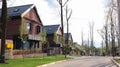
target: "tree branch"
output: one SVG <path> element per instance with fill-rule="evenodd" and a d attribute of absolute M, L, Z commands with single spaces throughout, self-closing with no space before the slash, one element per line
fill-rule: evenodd
<path fill-rule="evenodd" d="M 64 7 L 69 0 L 68 0 L 61 6 Z"/>

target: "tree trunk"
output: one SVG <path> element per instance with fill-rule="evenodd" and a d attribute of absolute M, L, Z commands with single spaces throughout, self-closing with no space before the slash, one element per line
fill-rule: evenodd
<path fill-rule="evenodd" d="M 120 0 L 117 0 L 118 12 L 118 29 L 119 29 L 118 33 L 119 31 L 118 36 L 118 46 L 120 49 L 120 3 L 119 5 L 120 1 Z M 120 50 L 119 49 L 119 51 L 120 51 Z"/>
<path fill-rule="evenodd" d="M 1 58 L 0 56 L 1 60 L 0 58 L 0 63 L 5 63 L 5 46 L 6 34 L 6 30 L 7 16 L 7 5 L 6 0 L 2 0 L 2 9 L 1 22 L 2 23 L 1 28 L 2 30 L 1 35 L 2 33 L 1 40 Z"/>

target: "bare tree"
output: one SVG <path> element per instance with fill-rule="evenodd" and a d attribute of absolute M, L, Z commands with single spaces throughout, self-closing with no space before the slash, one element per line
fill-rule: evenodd
<path fill-rule="evenodd" d="M 2 11 L 1 15 L 2 13 L 1 18 L 0 26 L 1 28 L 1 52 L 0 59 L 0 63 L 5 63 L 5 46 L 6 34 L 6 30 L 7 16 L 7 5 L 6 0 L 2 0 Z"/>
<path fill-rule="evenodd" d="M 90 46 L 91 50 L 90 48 L 91 52 L 92 56 L 94 53 L 94 22 L 90 23 L 89 22 L 90 32 Z"/>
<path fill-rule="evenodd" d="M 60 6 L 61 12 L 61 22 L 62 34 L 62 40 L 64 36 L 64 32 L 63 19 L 63 8 L 67 3 L 69 0 L 66 0 L 63 4 L 63 1 L 61 0 L 57 0 Z M 69 11 L 68 6 L 66 6 L 66 10 L 64 11 L 66 11 L 66 15 L 67 25 L 67 31 L 68 33 L 69 25 L 68 23 L 72 13 L 72 10 L 71 10 L 69 15 Z M 65 59 L 66 57 L 66 50 L 65 52 Z M 66 45 L 65 48 L 63 49 L 66 49 Z"/>
<path fill-rule="evenodd" d="M 108 55 L 108 50 L 109 52 L 108 45 L 108 16 L 106 16 L 106 22 L 104 27 L 105 31 L 105 38 L 106 50 L 106 55 Z"/>
<path fill-rule="evenodd" d="M 117 0 L 117 7 L 118 11 L 117 9 L 118 13 L 118 35 L 119 33 L 118 38 L 118 45 L 120 49 L 120 0 Z"/>
<path fill-rule="evenodd" d="M 111 30 L 111 34 L 112 46 L 112 56 L 115 56 L 116 53 L 115 50 L 116 52 L 115 47 L 115 33 L 114 24 L 113 13 L 113 9 L 110 9 L 110 22 Z"/>
<path fill-rule="evenodd" d="M 65 18 L 66 16 L 67 28 L 67 38 L 69 35 L 68 36 L 69 33 L 69 21 L 71 17 L 72 13 L 72 9 L 68 8 L 68 5 L 66 5 L 66 9 L 65 10 L 66 14 Z M 69 47 L 68 38 L 67 39 L 67 44 L 65 49 L 66 49 Z M 66 57 L 66 52 L 65 53 L 65 59 Z M 67 51 L 69 50 L 65 50 Z M 68 46 L 68 47 L 67 48 L 67 46 Z"/>
<path fill-rule="evenodd" d="M 60 6 L 61 12 L 60 10 L 61 14 L 61 22 L 62 32 L 62 36 L 64 34 L 64 30 L 63 23 L 63 8 L 69 0 L 66 0 L 64 4 L 62 0 L 57 0 Z"/>
<path fill-rule="evenodd" d="M 110 28 L 111 41 L 112 47 L 112 56 L 115 56 L 116 52 L 116 51 L 115 47 L 116 49 L 115 41 L 116 37 L 115 39 L 115 33 L 116 35 L 115 31 L 117 31 L 115 27 L 116 21 L 116 1 L 114 0 L 109 0 L 108 7 L 108 8 L 107 12 L 108 10 L 107 15 L 107 22 L 111 23 L 110 24 L 109 28 Z M 118 39 L 118 41 L 119 41 L 119 40 Z M 108 52 L 107 51 L 107 53 L 108 53 Z"/>
<path fill-rule="evenodd" d="M 71 17 L 72 13 L 72 9 L 70 9 L 69 10 L 68 5 L 66 5 L 66 9 L 65 10 L 66 14 L 65 18 L 66 16 L 67 28 L 67 36 L 68 38 L 69 29 L 69 21 Z M 68 43 L 68 39 L 67 40 L 67 45 Z"/>
<path fill-rule="evenodd" d="M 99 30 L 98 32 L 100 35 L 102 39 L 101 45 L 102 51 L 101 49 L 102 56 L 104 53 L 104 49 L 103 51 L 104 46 L 103 48 L 104 44 L 103 46 L 105 38 L 105 34 L 104 29 Z"/>
<path fill-rule="evenodd" d="M 81 43 L 82 47 L 84 44 L 83 33 L 83 31 L 81 31 L 81 39 L 82 45 Z"/>

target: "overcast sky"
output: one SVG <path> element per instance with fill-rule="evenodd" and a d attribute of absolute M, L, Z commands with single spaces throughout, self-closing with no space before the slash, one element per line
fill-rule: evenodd
<path fill-rule="evenodd" d="M 67 6 L 73 10 L 71 18 L 69 22 L 70 28 L 69 32 L 71 32 L 73 37 L 74 42 L 76 42 L 80 44 L 81 44 L 81 31 L 83 31 L 84 36 L 84 40 L 87 40 L 89 31 L 89 23 L 95 22 L 94 23 L 94 40 L 95 42 L 99 42 L 99 45 L 98 43 L 94 46 L 100 46 L 101 38 L 97 31 L 101 29 L 103 25 L 104 21 L 104 5 L 103 0 L 70 0 L 67 4 L 69 5 Z M 8 5 L 9 7 L 14 6 L 29 4 L 35 4 L 35 6 L 36 6 L 40 17 L 43 23 L 43 25 L 60 24 L 60 10 L 59 6 L 60 7 L 57 1 L 58 0 L 12 0 L 8 2 Z M 64 25 L 65 29 L 64 32 L 66 32 L 66 22 L 64 19 Z M 64 1 L 66 0 L 62 0 Z M 64 14 L 65 16 L 65 13 Z"/>

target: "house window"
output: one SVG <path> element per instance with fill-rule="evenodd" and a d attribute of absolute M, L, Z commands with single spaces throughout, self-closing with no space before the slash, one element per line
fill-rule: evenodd
<path fill-rule="evenodd" d="M 28 22 L 27 23 L 27 28 L 30 32 L 32 29 L 32 23 Z"/>
<path fill-rule="evenodd" d="M 36 26 L 36 34 L 39 34 L 40 32 L 40 26 Z"/>
<path fill-rule="evenodd" d="M 61 41 L 61 37 L 58 35 L 57 37 L 57 41 L 60 42 Z"/>

